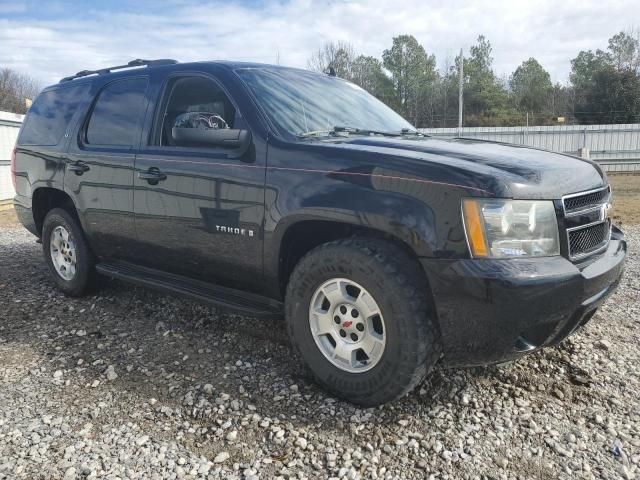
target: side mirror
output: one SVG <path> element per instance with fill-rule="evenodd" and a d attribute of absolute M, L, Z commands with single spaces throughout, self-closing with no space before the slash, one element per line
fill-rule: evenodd
<path fill-rule="evenodd" d="M 172 136 L 173 140 L 177 146 L 190 147 L 219 147 L 243 151 L 248 147 L 251 141 L 251 133 L 249 130 L 233 129 L 210 129 L 188 128 L 172 127 Z"/>

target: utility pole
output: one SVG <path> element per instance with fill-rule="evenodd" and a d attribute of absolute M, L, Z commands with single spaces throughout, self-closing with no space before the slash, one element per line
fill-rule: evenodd
<path fill-rule="evenodd" d="M 463 77 L 464 73 L 463 64 L 463 50 L 461 47 L 459 61 L 460 61 L 459 68 L 459 94 L 458 129 L 458 137 L 462 136 L 463 118 Z"/>

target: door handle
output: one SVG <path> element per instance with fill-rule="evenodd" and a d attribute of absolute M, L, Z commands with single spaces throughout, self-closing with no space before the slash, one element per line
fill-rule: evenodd
<path fill-rule="evenodd" d="M 68 170 L 73 172 L 77 175 L 81 175 L 87 171 L 91 168 L 85 163 L 81 161 L 78 161 L 67 165 Z"/>
<path fill-rule="evenodd" d="M 155 167 L 151 167 L 145 172 L 138 172 L 138 178 L 142 180 L 146 180 L 149 184 L 153 185 L 157 185 L 159 181 L 164 181 L 168 176 Z"/>

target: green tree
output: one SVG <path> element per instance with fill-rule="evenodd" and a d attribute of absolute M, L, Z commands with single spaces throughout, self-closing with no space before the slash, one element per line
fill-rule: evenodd
<path fill-rule="evenodd" d="M 550 97 L 553 90 L 553 86 L 549 74 L 540 64 L 535 58 L 530 58 L 517 67 L 512 75 L 509 82 L 511 90 L 514 96 L 516 107 L 521 111 L 537 113 L 542 113 L 548 109 Z"/>
<path fill-rule="evenodd" d="M 606 68 L 608 63 L 606 53 L 600 50 L 595 53 L 590 50 L 586 51 L 581 51 L 571 62 L 570 82 L 577 91 L 587 90 L 593 87 L 593 76 L 595 72 Z"/>
<path fill-rule="evenodd" d="M 399 105 L 397 104 L 392 81 L 384 71 L 381 61 L 374 57 L 361 55 L 356 57 L 352 64 L 350 80 L 393 108 L 398 109 Z"/>
<path fill-rule="evenodd" d="M 575 116 L 583 123 L 637 123 L 640 119 L 640 77 L 629 69 L 618 69 L 611 65 L 609 65 L 594 72 L 592 76 L 592 86 L 583 96 Z"/>
<path fill-rule="evenodd" d="M 572 61 L 570 79 L 574 94 L 574 116 L 582 123 L 614 123 L 629 122 L 634 123 L 640 120 L 640 55 L 638 39 L 627 33 L 621 32 L 609 39 L 607 51 L 581 51 Z"/>
<path fill-rule="evenodd" d="M 640 40 L 636 34 L 635 38 L 633 32 L 620 32 L 608 40 L 608 52 L 607 56 L 609 63 L 619 70 L 628 69 L 639 73 L 640 65 Z"/>
<path fill-rule="evenodd" d="M 498 124 L 510 123 L 515 113 L 509 106 L 508 94 L 504 85 L 493 71 L 493 60 L 491 43 L 481 34 L 477 39 L 477 43 L 470 48 L 470 56 L 464 59 L 464 74 L 465 78 L 464 97 L 465 125 L 484 125 L 491 122 L 493 117 Z"/>
<path fill-rule="evenodd" d="M 416 125 L 420 124 L 421 119 L 425 113 L 421 106 L 432 92 L 432 88 L 437 76 L 435 68 L 435 56 L 427 54 L 425 50 L 412 35 L 402 35 L 393 38 L 392 48 L 383 51 L 383 65 L 390 72 L 399 105 L 403 114 Z"/>

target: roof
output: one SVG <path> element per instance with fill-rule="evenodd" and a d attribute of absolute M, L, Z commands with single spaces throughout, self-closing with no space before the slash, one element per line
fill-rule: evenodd
<path fill-rule="evenodd" d="M 251 68 L 285 69 L 290 70 L 305 70 L 296 68 L 261 63 L 249 62 L 240 62 L 225 60 L 216 60 L 196 62 L 179 63 L 175 60 L 169 59 L 148 60 L 136 59 L 125 64 L 93 70 L 83 70 L 73 75 L 62 78 L 59 83 L 63 83 L 81 80 L 87 78 L 95 78 L 95 76 L 112 75 L 119 73 L 123 74 L 130 73 L 136 73 L 140 71 L 140 67 L 145 67 L 148 69 L 171 66 L 176 69 L 180 69 L 203 65 L 204 64 L 225 66 L 230 69 Z"/>

